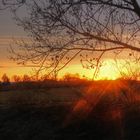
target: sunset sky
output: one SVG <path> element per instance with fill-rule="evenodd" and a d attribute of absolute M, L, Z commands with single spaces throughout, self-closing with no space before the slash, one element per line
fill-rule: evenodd
<path fill-rule="evenodd" d="M 12 14 L 7 10 L 0 12 L 0 77 L 5 73 L 10 77 L 12 77 L 12 75 L 16 75 L 31 74 L 32 72 L 32 68 L 30 67 L 25 67 L 17 65 L 16 64 L 16 63 L 10 60 L 9 57 L 10 55 L 7 50 L 8 50 L 10 44 L 14 43 L 13 42 L 12 38 L 16 38 L 14 39 L 20 38 L 24 38 L 26 37 L 26 33 L 24 32 L 22 28 L 18 27 L 15 23 L 15 22 L 12 18 Z M 84 76 L 91 79 L 93 76 L 93 70 L 91 70 L 83 69 L 79 61 L 73 61 L 73 62 L 59 73 L 59 77 L 61 77 L 66 73 L 73 73 L 71 74 L 79 73 L 82 78 L 83 74 Z M 106 78 L 111 79 L 115 79 L 119 77 L 119 73 L 116 69 L 112 63 L 114 62 L 111 59 L 111 58 L 106 57 L 105 60 L 105 64 L 102 68 L 98 79 L 102 79 Z"/>

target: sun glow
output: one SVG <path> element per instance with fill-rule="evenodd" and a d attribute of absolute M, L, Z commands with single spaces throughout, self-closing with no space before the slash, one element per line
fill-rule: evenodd
<path fill-rule="evenodd" d="M 97 77 L 94 78 L 96 80 L 103 80 L 105 79 L 110 80 L 114 80 L 120 77 L 120 74 L 118 70 L 117 69 L 117 68 L 114 63 L 114 60 L 110 59 L 106 59 L 105 61 L 104 59 L 103 65 L 100 69 L 98 74 Z M 76 73 L 80 75 L 80 77 L 85 77 L 87 79 L 93 79 L 93 78 L 94 73 L 95 69 L 89 69 L 83 68 L 81 64 L 75 64 L 73 65 L 69 65 L 71 66 L 67 67 L 61 71 L 60 70 L 59 76 L 60 78 L 67 73 L 72 74 L 76 74 Z"/>
<path fill-rule="evenodd" d="M 102 67 L 101 68 L 98 75 L 97 80 L 99 79 L 103 79 L 114 80 L 118 78 L 119 78 L 120 74 L 119 76 L 119 71 L 118 71 L 116 66 L 115 65 L 113 60 L 105 60 Z"/>
<path fill-rule="evenodd" d="M 105 59 L 103 63 L 103 65 L 100 69 L 98 74 L 96 78 L 95 76 L 95 80 L 114 80 L 119 78 L 120 77 L 121 77 L 120 73 L 115 64 L 113 59 Z M 77 63 L 73 63 L 71 64 L 60 71 L 59 71 L 58 75 L 58 79 L 60 79 L 65 75 L 69 73 L 70 74 L 78 74 L 80 78 L 85 78 L 91 80 L 93 79 L 93 77 L 95 69 L 89 69 L 83 68 L 81 64 Z M 5 72 L 10 78 L 12 78 L 14 74 L 15 75 L 23 76 L 25 74 L 29 74 L 27 75 L 33 74 L 32 68 L 30 67 L 21 67 L 16 65 L 12 65 L 12 64 L 7 62 L 6 66 L 0 68 L 0 79 Z M 119 65 L 124 62 L 121 60 L 120 59 L 118 65 Z M 122 70 L 125 72 L 125 70 L 121 69 Z M 42 73 L 45 74 L 46 74 L 46 72 Z"/>

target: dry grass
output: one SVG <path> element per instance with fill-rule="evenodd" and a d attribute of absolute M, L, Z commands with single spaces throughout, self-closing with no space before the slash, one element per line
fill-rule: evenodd
<path fill-rule="evenodd" d="M 69 104 L 76 101 L 80 98 L 81 94 L 80 96 L 76 91 L 76 89 L 68 87 L 62 87 L 60 88 L 53 88 L 47 89 L 29 90 L 24 90 L 4 91 L 0 92 L 0 104 L 7 105 L 33 105 L 45 107 L 46 106 L 55 104 Z"/>
<path fill-rule="evenodd" d="M 43 89 L 14 90 L 0 92 L 0 103 L 2 107 L 0 107 L 0 123 L 3 124 L 0 128 L 0 137 L 3 138 L 7 137 L 7 135 L 11 134 L 15 139 L 22 140 L 22 138 L 27 139 L 36 139 L 40 138 L 45 139 L 77 139 L 84 139 L 88 140 L 92 139 L 109 140 L 140 140 L 140 133 L 139 135 L 140 128 L 140 122 L 139 124 L 140 116 L 140 83 L 133 81 L 99 81 L 84 87 L 54 87 Z M 20 128 L 20 123 L 25 127 Z M 9 106 L 6 108 L 2 108 L 4 106 Z M 18 136 L 16 139 L 15 135 Z"/>

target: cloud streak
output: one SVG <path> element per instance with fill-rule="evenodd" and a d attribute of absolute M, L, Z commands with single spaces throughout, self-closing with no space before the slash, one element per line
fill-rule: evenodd
<path fill-rule="evenodd" d="M 23 68 L 21 67 L 26 68 L 39 68 L 40 66 L 31 65 L 27 66 L 2 66 L 1 64 L 0 68 Z"/>
<path fill-rule="evenodd" d="M 0 66 L 0 68 L 5 68 L 5 66 Z"/>
<path fill-rule="evenodd" d="M 8 36 L 0 36 L 0 46 L 6 46 L 14 43 L 14 41 L 16 41 L 20 42 L 22 40 L 23 42 L 23 40 L 28 43 L 31 43 L 31 38 L 23 36 L 16 36 L 12 37 Z"/>

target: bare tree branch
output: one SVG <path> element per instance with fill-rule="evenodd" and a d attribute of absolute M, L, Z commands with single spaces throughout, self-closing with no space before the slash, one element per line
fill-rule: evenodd
<path fill-rule="evenodd" d="M 10 5 L 16 7 L 24 5 L 27 7 L 29 15 L 25 18 L 22 18 L 17 15 L 18 10 L 14 10 L 15 18 L 17 22 L 18 26 L 23 27 L 26 32 L 31 36 L 33 44 L 31 44 L 24 42 L 18 42 L 17 44 L 21 50 L 17 52 L 13 51 L 15 55 L 14 55 L 13 59 L 20 63 L 26 64 L 30 62 L 40 66 L 39 71 L 46 69 L 46 70 L 51 69 L 50 71 L 58 71 L 60 70 L 71 61 L 73 60 L 73 53 L 75 54 L 74 57 L 79 56 L 81 52 L 85 52 L 85 54 L 91 52 L 101 52 L 103 55 L 98 55 L 97 63 L 101 59 L 106 52 L 118 50 L 130 50 L 140 52 L 140 31 L 140 8 L 139 4 L 137 0 L 42 0 L 44 1 L 36 0 L 31 1 L 25 0 L 18 0 L 11 4 L 9 0 L 2 0 L 3 5 L 10 7 Z M 97 56 L 90 56 L 93 57 L 97 57 Z M 75 52 L 79 52 L 78 54 Z"/>

